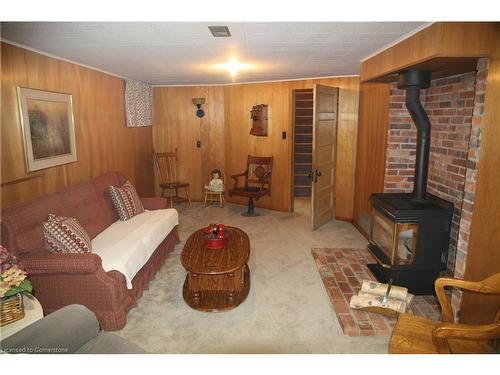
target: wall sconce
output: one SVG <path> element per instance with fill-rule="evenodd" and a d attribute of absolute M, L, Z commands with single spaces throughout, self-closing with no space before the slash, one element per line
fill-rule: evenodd
<path fill-rule="evenodd" d="M 205 98 L 193 98 L 192 101 L 194 105 L 196 105 L 197 108 L 196 115 L 199 119 L 200 118 L 204 117 L 205 113 L 203 109 L 202 110 L 202 106 L 205 102 Z"/>

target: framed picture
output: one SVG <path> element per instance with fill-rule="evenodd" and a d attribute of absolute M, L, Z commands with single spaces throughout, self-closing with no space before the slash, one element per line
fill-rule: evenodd
<path fill-rule="evenodd" d="M 60 93 L 18 87 L 18 97 L 25 149 L 27 168 L 28 172 L 34 171 L 77 161 L 74 123 L 72 107 L 72 95 Z"/>

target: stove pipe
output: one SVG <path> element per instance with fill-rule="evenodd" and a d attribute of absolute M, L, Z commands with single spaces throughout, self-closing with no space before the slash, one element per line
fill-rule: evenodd
<path fill-rule="evenodd" d="M 424 201 L 426 196 L 430 145 L 431 125 L 428 117 L 420 101 L 420 90 L 429 88 L 431 79 L 431 72 L 420 70 L 406 70 L 399 72 L 397 88 L 406 90 L 406 106 L 417 129 L 416 161 L 413 193 L 415 201 Z"/>

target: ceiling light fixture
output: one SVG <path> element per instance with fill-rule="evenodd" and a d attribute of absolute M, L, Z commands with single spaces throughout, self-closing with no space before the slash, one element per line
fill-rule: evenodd
<path fill-rule="evenodd" d="M 215 65 L 215 68 L 221 70 L 226 70 L 230 72 L 231 77 L 235 78 L 240 70 L 245 70 L 250 68 L 251 66 L 250 64 L 242 63 L 238 62 L 235 58 L 232 58 L 232 59 L 225 63 Z"/>

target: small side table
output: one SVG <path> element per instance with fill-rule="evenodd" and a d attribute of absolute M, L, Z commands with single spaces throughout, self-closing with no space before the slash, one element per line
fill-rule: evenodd
<path fill-rule="evenodd" d="M 36 298 L 29 298 L 23 295 L 23 302 L 24 306 L 25 314 L 24 318 L 12 323 L 0 327 L 0 341 L 3 340 L 33 323 L 42 318 L 43 318 L 43 310 L 41 305 Z"/>

